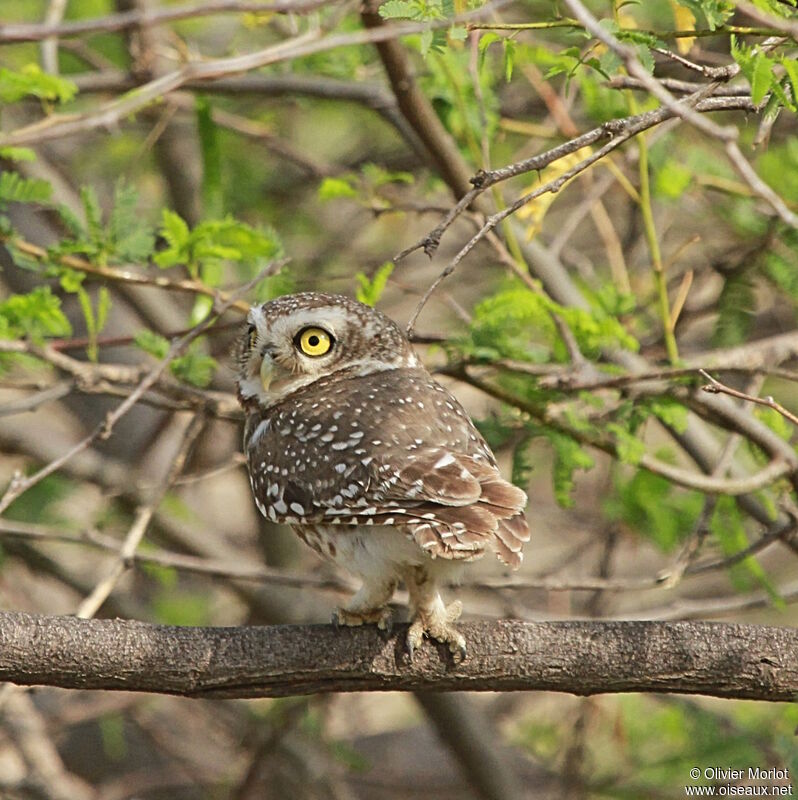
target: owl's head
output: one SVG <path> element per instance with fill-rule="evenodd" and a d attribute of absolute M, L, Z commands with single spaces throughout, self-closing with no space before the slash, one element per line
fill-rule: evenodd
<path fill-rule="evenodd" d="M 247 323 L 235 350 L 238 367 L 237 381 L 239 398 L 244 406 L 256 405 L 265 408 L 281 400 L 295 391 L 323 377 L 340 372 L 350 377 L 382 370 L 418 366 L 418 361 L 408 340 L 398 326 L 381 312 L 344 296 L 310 292 L 284 296 L 250 308 Z"/>

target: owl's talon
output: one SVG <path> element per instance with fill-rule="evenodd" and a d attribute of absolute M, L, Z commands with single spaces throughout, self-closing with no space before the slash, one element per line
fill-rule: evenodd
<path fill-rule="evenodd" d="M 371 623 L 375 624 L 379 630 L 390 634 L 393 623 L 393 618 L 392 611 L 386 607 L 364 611 L 354 611 L 344 608 L 339 608 L 334 611 L 332 615 L 332 624 L 337 628 L 342 626 L 351 627 L 355 627 Z"/>
<path fill-rule="evenodd" d="M 462 612 L 462 605 L 459 601 L 455 601 L 444 609 L 443 613 L 428 613 L 418 612 L 408 631 L 407 638 L 407 649 L 412 663 L 415 651 L 421 644 L 425 636 L 446 645 L 452 654 L 454 660 L 459 663 L 466 659 L 466 646 L 465 639 L 452 623 L 458 619 Z"/>

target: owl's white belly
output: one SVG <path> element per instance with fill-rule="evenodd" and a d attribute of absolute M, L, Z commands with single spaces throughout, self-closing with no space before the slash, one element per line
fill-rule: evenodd
<path fill-rule="evenodd" d="M 464 566 L 463 562 L 440 558 L 432 558 L 406 534 L 396 527 L 392 526 L 306 525 L 292 527 L 299 536 L 320 555 L 336 563 L 366 582 L 400 580 L 406 567 L 425 566 L 428 572 L 446 582 L 457 582 Z"/>

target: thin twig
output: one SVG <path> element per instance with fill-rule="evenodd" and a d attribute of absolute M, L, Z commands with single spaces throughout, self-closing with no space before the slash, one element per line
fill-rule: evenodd
<path fill-rule="evenodd" d="M 422 238 L 396 255 L 393 260 L 398 262 L 422 247 L 429 257 L 437 250 L 443 235 L 451 225 L 473 202 L 477 196 L 495 184 L 529 172 L 540 171 L 559 159 L 610 137 L 619 137 L 623 135 L 616 147 L 631 137 L 675 117 L 671 109 L 663 107 L 652 111 L 619 119 L 611 120 L 569 141 L 527 159 L 490 171 L 480 171 L 470 181 L 475 187 L 461 198 L 434 229 Z M 697 103 L 696 110 L 702 113 L 735 110 L 753 111 L 754 107 L 750 97 L 709 97 Z M 539 194 L 553 190 L 552 182 L 536 189 Z"/>
<path fill-rule="evenodd" d="M 771 396 L 763 398 L 748 394 L 732 388 L 724 384 L 712 377 L 709 373 L 702 369 L 698 370 L 704 378 L 710 381 L 710 383 L 701 387 L 703 391 L 714 394 L 724 394 L 773 409 L 783 416 L 794 425 L 798 426 L 798 417 L 780 404 Z"/>
<path fill-rule="evenodd" d="M 681 468 L 644 453 L 637 462 L 638 467 L 666 478 L 673 483 L 709 494 L 744 495 L 763 489 L 779 479 L 793 474 L 796 468 L 786 457 L 776 456 L 764 467 L 756 473 L 740 477 L 719 478 Z M 542 421 L 561 430 L 581 443 L 594 447 L 616 458 L 618 454 L 615 443 L 611 439 L 598 437 L 572 427 L 546 413 L 542 409 L 527 402 L 492 384 L 481 380 L 470 374 L 464 369 L 457 377 L 489 395 L 521 410 Z"/>
<path fill-rule="evenodd" d="M 742 153 L 738 143 L 739 131 L 731 126 L 723 127 L 696 112 L 690 99 L 678 100 L 641 64 L 634 49 L 622 43 L 589 12 L 580 0 L 565 0 L 567 6 L 591 34 L 609 48 L 623 60 L 630 75 L 640 81 L 653 96 L 674 113 L 707 135 L 724 143 L 727 156 L 735 168 L 754 193 L 769 203 L 781 219 L 793 228 L 798 228 L 798 216 L 788 208 L 783 199 L 761 179 Z M 735 71 L 739 71 L 739 65 L 734 64 Z"/>
<path fill-rule="evenodd" d="M 0 25 L 0 44 L 38 41 L 52 37 L 72 37 L 94 32 L 112 33 L 139 27 L 158 25 L 196 17 L 229 13 L 269 13 L 292 14 L 305 13 L 330 3 L 323 0 L 282 0 L 278 2 L 265 3 L 254 0 L 206 0 L 205 2 L 153 9 L 139 9 L 98 17 L 62 22 L 48 18 L 44 24 L 28 23 L 11 23 Z"/>
<path fill-rule="evenodd" d="M 173 279 L 160 275 L 146 275 L 128 268 L 94 264 L 86 259 L 74 255 L 64 254 L 53 256 L 44 248 L 16 237 L 8 238 L 0 236 L 0 240 L 23 253 L 45 264 L 51 261 L 94 277 L 129 285 L 149 286 L 166 290 L 204 296 L 223 302 L 228 298 L 224 291 L 207 286 L 200 281 L 189 279 Z M 236 301 L 230 307 L 246 313 L 249 307 L 244 301 Z"/>
<path fill-rule="evenodd" d="M 254 70 L 269 65 L 343 47 L 387 41 L 433 28 L 447 27 L 453 23 L 489 13 L 499 0 L 492 4 L 452 19 L 437 21 L 384 26 L 374 29 L 324 36 L 321 30 L 312 30 L 291 39 L 254 52 L 223 58 L 194 61 L 141 85 L 137 89 L 87 112 L 79 114 L 53 114 L 37 122 L 7 133 L 0 135 L 0 147 L 29 145 L 58 138 L 85 133 L 92 130 L 115 126 L 139 111 L 192 81 L 211 81 L 224 76 Z"/>
<path fill-rule="evenodd" d="M 165 356 L 148 372 L 129 396 L 111 412 L 107 414 L 105 420 L 96 426 L 94 430 L 66 452 L 27 478 L 18 473 L 13 478 L 0 502 L 0 515 L 23 493 L 57 470 L 77 454 L 88 448 L 95 441 L 109 438 L 115 425 L 141 398 L 158 380 L 170 365 L 185 349 L 195 339 L 215 323 L 218 318 L 237 302 L 237 294 L 247 291 L 275 268 L 275 262 L 266 267 L 251 281 L 246 284 L 235 294 L 229 297 L 214 310 L 214 314 L 194 327 L 189 333 L 173 342 Z"/>
<path fill-rule="evenodd" d="M 157 488 L 149 502 L 137 510 L 135 518 L 124 539 L 110 568 L 102 579 L 97 583 L 92 591 L 81 603 L 76 612 L 76 616 L 82 619 L 89 619 L 97 613 L 130 565 L 131 560 L 139 546 L 159 505 L 183 469 L 190 451 L 206 424 L 205 416 L 199 411 L 193 417 L 183 435 L 182 441 L 171 463 L 164 480 Z"/>

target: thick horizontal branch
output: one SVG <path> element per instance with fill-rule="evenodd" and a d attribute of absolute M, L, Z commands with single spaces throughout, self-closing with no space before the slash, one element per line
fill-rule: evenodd
<path fill-rule="evenodd" d="M 201 697 L 270 697 L 340 691 L 465 691 L 543 690 L 585 695 L 621 692 L 668 692 L 790 702 L 798 693 L 798 633 L 797 629 L 704 622 L 579 622 L 533 623 L 513 621 L 472 622 L 461 625 L 469 647 L 465 662 L 454 664 L 445 649 L 428 642 L 409 663 L 404 648 L 405 624 L 386 639 L 373 627 L 339 629 L 323 625 L 220 628 L 170 627 L 123 620 L 82 620 L 72 617 L 39 616 L 20 612 L 0 612 L 0 680 L 26 685 L 44 685 L 68 688 L 138 691 Z"/>

